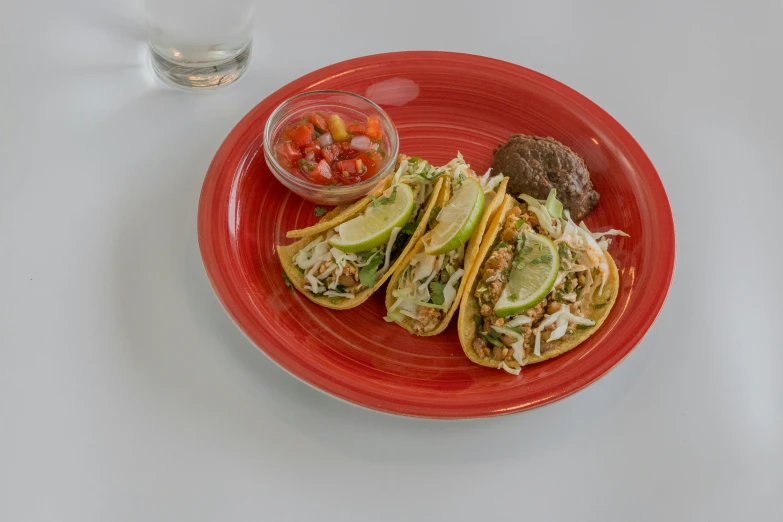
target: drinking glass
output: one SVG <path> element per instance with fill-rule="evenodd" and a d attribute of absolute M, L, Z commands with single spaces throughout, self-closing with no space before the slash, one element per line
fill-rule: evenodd
<path fill-rule="evenodd" d="M 212 89 L 232 83 L 245 73 L 251 54 L 253 6 L 252 0 L 145 0 L 148 33 L 152 66 L 156 73 L 163 81 L 182 87 L 196 89 Z"/>

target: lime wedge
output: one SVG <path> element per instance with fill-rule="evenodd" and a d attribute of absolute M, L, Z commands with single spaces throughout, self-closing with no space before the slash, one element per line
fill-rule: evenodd
<path fill-rule="evenodd" d="M 408 221 L 414 208 L 414 196 L 410 187 L 405 184 L 397 184 L 388 196 L 375 200 L 365 213 L 343 223 L 337 227 L 338 233 L 329 240 L 329 244 L 338 249 L 349 253 L 365 251 L 382 245 L 388 241 L 394 227 L 403 227 Z"/>
<path fill-rule="evenodd" d="M 552 289 L 557 278 L 559 267 L 559 258 L 557 250 L 553 242 L 543 235 L 527 232 L 525 244 L 521 253 L 515 260 L 520 268 L 512 268 L 509 276 L 509 280 L 495 306 L 495 313 L 499 318 L 514 315 L 533 307 L 540 302 Z"/>
<path fill-rule="evenodd" d="M 458 187 L 454 194 L 440 212 L 437 218 L 437 225 L 431 230 L 429 243 L 425 245 L 425 254 L 430 255 L 444 254 L 453 251 L 466 242 L 471 236 L 481 220 L 484 207 L 484 194 L 479 182 L 472 178 L 467 178 L 462 181 L 462 185 Z"/>

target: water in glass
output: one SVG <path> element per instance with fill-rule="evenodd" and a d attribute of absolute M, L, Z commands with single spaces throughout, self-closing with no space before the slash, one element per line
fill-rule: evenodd
<path fill-rule="evenodd" d="M 154 70 L 163 80 L 183 87 L 194 88 L 214 88 L 229 84 L 241 76 L 246 69 L 251 54 L 253 5 L 251 0 L 145 0 L 151 59 Z"/>

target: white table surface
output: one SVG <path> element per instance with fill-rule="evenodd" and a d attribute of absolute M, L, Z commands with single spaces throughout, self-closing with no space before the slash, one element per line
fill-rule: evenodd
<path fill-rule="evenodd" d="M 443 3 L 403 0 L 382 7 L 352 2 L 259 2 L 251 69 L 238 84 L 206 95 L 168 89 L 155 81 L 146 65 L 144 15 L 142 1 L 0 1 L 0 43 L 3 53 L 0 87 L 0 521 L 169 521 L 314 520 L 337 521 L 488 520 L 783 521 L 783 323 L 779 197 L 783 192 L 782 3 L 778 1 L 518 2 Z M 314 391 L 276 367 L 245 339 L 220 308 L 202 268 L 196 237 L 196 206 L 209 160 L 234 124 L 271 91 L 315 68 L 355 56 L 393 50 L 431 48 L 487 54 L 536 69 L 576 88 L 613 114 L 641 143 L 658 169 L 669 194 L 677 226 L 678 264 L 667 304 L 645 340 L 608 376 L 568 399 L 529 413 L 482 421 L 440 422 L 392 417 L 356 408 Z M 353 28 L 354 38 L 317 41 L 318 31 L 294 32 L 311 12 L 313 23 Z"/>

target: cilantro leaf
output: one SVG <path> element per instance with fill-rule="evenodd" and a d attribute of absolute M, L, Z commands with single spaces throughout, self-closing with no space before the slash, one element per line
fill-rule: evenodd
<path fill-rule="evenodd" d="M 478 335 L 488 343 L 489 343 L 495 346 L 502 347 L 503 347 L 503 343 L 496 337 L 491 337 L 491 335 L 479 333 Z M 495 335 L 497 335 L 495 331 L 493 329 L 489 329 L 491 333 L 495 333 Z"/>
<path fill-rule="evenodd" d="M 578 326 L 577 324 L 577 329 L 581 330 L 585 330 L 591 328 L 591 326 L 579 324 Z"/>
<path fill-rule="evenodd" d="M 430 282 L 430 286 L 431 298 L 432 303 L 437 305 L 441 305 L 445 302 L 445 298 L 443 292 L 446 285 L 436 281 Z"/>
<path fill-rule="evenodd" d="M 370 250 L 359 252 L 356 254 L 362 263 L 369 260 L 369 259 L 380 251 L 376 248 Z"/>
<path fill-rule="evenodd" d="M 376 276 L 377 268 L 384 262 L 379 252 L 376 252 L 370 260 L 368 264 L 362 267 L 359 272 L 359 279 L 361 284 L 369 288 L 373 287 L 376 281 Z"/>
<path fill-rule="evenodd" d="M 527 263 L 523 260 L 523 256 L 525 252 L 526 235 L 523 233 L 518 235 L 516 246 L 514 258 L 512 262 L 512 267 L 518 270 L 523 268 Z"/>
<path fill-rule="evenodd" d="M 522 233 L 518 236 L 517 240 L 516 247 L 517 252 L 522 252 L 520 251 L 524 248 L 526 241 L 526 234 Z"/>
<path fill-rule="evenodd" d="M 520 219 L 516 222 L 516 230 L 520 230 L 522 227 L 524 223 L 524 220 Z"/>
<path fill-rule="evenodd" d="M 372 203 L 375 208 L 378 208 L 380 204 L 379 203 L 379 199 L 374 196 L 370 195 L 371 200 L 372 198 Z"/>
<path fill-rule="evenodd" d="M 282 276 L 284 280 L 284 282 L 287 288 L 292 289 L 293 287 L 291 282 L 288 276 L 285 272 L 282 272 Z"/>
<path fill-rule="evenodd" d="M 415 232 L 417 224 L 414 222 L 409 222 L 401 229 L 400 233 L 411 235 Z"/>
<path fill-rule="evenodd" d="M 544 254 L 534 259 L 529 263 L 534 264 L 541 264 L 548 263 L 552 261 L 552 255 L 550 254 Z"/>
<path fill-rule="evenodd" d="M 607 303 L 600 303 L 598 304 L 594 304 L 593 307 L 595 309 L 599 309 L 605 307 Z"/>
<path fill-rule="evenodd" d="M 571 255 L 570 257 L 571 252 L 569 247 L 564 243 L 560 243 L 558 246 L 558 253 L 560 257 L 566 259 L 570 259 Z"/>
<path fill-rule="evenodd" d="M 504 327 L 521 335 L 523 335 L 526 333 L 525 332 L 522 328 L 509 326 L 504 326 Z"/>
<path fill-rule="evenodd" d="M 326 209 L 322 207 L 315 207 L 314 210 L 314 216 L 316 217 L 320 217 L 327 213 L 327 209 Z"/>
<path fill-rule="evenodd" d="M 394 202 L 396 198 L 396 192 L 397 188 L 398 187 L 394 186 L 390 195 L 391 196 L 384 196 L 379 199 L 379 204 L 383 205 Z"/>
<path fill-rule="evenodd" d="M 477 330 L 479 330 L 482 328 L 483 324 L 483 319 L 478 315 L 474 315 L 474 321 L 476 325 Z"/>
<path fill-rule="evenodd" d="M 500 241 L 495 247 L 493 250 L 498 250 L 507 246 L 507 243 L 503 241 Z"/>

